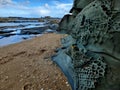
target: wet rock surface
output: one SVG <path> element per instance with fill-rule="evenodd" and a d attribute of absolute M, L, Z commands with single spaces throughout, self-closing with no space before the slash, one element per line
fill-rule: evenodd
<path fill-rule="evenodd" d="M 74 0 L 73 8 L 69 11 L 73 14 L 69 15 L 65 15 L 61 21 L 59 25 L 58 31 L 60 31 L 63 33 L 67 34 L 69 36 L 67 36 L 61 40 L 63 46 L 62 47 L 58 49 L 57 54 L 53 57 L 53 61 L 55 61 L 60 67 L 67 77 L 69 82 L 71 85 L 73 90 L 120 90 L 120 76 L 119 78 L 120 72 L 120 68 L 119 70 L 120 62 L 120 49 L 119 45 L 120 43 L 119 39 L 120 29 L 120 9 L 118 6 L 120 0 Z"/>
<path fill-rule="evenodd" d="M 26 28 L 21 30 L 21 34 L 42 34 L 45 30 L 49 29 L 49 26 L 41 26 L 43 27 L 38 27 L 30 28 Z"/>
<path fill-rule="evenodd" d="M 58 24 L 56 23 L 52 23 L 45 21 L 47 22 L 22 22 L 18 23 L 12 22 L 4 22 L 0 23 L 0 46 L 3 46 L 15 43 L 20 42 L 24 40 L 33 38 L 34 37 L 39 36 L 45 33 L 55 33 L 58 26 Z"/>
<path fill-rule="evenodd" d="M 4 26 L 0 25 L 0 34 L 1 36 L 7 33 L 7 34 L 11 35 L 11 33 L 17 34 L 19 33 L 13 33 L 16 31 L 20 30 L 19 34 L 21 35 L 30 34 L 41 34 L 47 30 L 48 29 L 50 29 L 54 31 L 57 29 L 58 25 L 56 24 L 46 24 L 45 22 L 39 23 L 41 22 L 33 22 L 29 23 L 28 24 L 26 23 L 22 23 L 24 25 L 21 25 L 21 23 L 1 23 L 0 24 L 5 24 L 3 25 Z M 12 26 L 12 24 L 16 25 L 14 26 Z M 6 25 L 9 24 L 9 26 Z"/>

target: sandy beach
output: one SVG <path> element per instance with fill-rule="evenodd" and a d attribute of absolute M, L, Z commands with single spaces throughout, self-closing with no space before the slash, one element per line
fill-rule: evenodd
<path fill-rule="evenodd" d="M 54 34 L 45 34 L 45 35 L 38 37 L 32 38 L 34 39 L 24 41 L 20 43 L 15 44 L 6 46 L 0 48 L 0 90 L 71 90 L 71 88 L 67 81 L 66 77 L 64 75 L 58 67 L 51 61 L 51 57 L 54 53 L 54 50 L 58 47 L 60 46 L 60 38 L 64 37 L 62 36 L 64 35 Z"/>

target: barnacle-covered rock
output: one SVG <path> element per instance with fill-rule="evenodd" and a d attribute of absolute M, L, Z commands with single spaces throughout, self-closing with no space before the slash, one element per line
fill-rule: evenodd
<path fill-rule="evenodd" d="M 100 78 L 104 77 L 106 69 L 107 68 L 106 63 L 105 63 L 103 58 L 101 57 L 95 56 L 97 57 L 93 56 L 93 58 L 91 55 L 83 54 L 76 45 L 74 45 L 71 47 L 71 51 L 70 49 L 71 53 L 68 55 L 71 56 L 74 70 L 74 89 L 77 90 L 88 90 L 96 87 L 96 84 Z"/>
<path fill-rule="evenodd" d="M 69 35 L 63 39 L 62 38 L 62 43 L 64 48 L 62 48 L 54 59 L 54 61 L 60 61 L 56 63 L 62 66 L 61 67 L 63 70 L 63 67 L 67 67 L 63 72 L 67 73 L 66 75 L 71 85 L 73 90 L 120 90 L 120 68 L 119 70 L 120 62 L 120 11 L 120 0 L 74 0 L 74 3 L 72 8 L 70 12 L 73 14 L 69 15 L 66 15 L 62 20 L 59 26 L 59 31 L 61 31 Z M 60 62 L 64 62 L 65 63 L 60 63 Z"/>

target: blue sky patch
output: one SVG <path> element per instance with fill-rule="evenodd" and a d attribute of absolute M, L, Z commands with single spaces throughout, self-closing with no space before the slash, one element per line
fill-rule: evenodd
<path fill-rule="evenodd" d="M 16 16 L 17 17 L 39 17 L 48 16 L 57 17 L 61 17 L 65 14 L 69 13 L 69 9 L 70 10 L 72 6 L 73 0 L 0 0 L 0 17 Z"/>

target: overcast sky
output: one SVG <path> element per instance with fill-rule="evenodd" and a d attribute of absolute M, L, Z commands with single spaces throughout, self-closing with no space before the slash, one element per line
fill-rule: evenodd
<path fill-rule="evenodd" d="M 73 0 L 0 0 L 0 17 L 16 16 L 19 17 L 35 17 L 48 16 L 57 17 L 61 17 L 65 14 L 68 13 L 72 6 Z"/>

